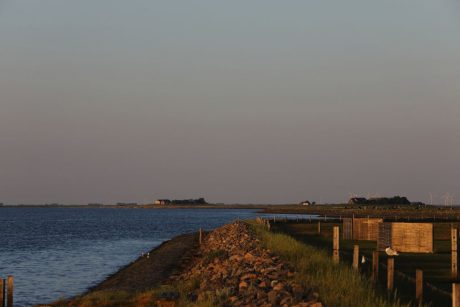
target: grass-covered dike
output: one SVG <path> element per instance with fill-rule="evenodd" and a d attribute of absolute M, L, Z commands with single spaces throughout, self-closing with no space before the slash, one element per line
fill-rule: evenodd
<path fill-rule="evenodd" d="M 376 292 L 368 278 L 355 271 L 349 266 L 342 264 L 334 264 L 330 256 L 326 251 L 304 244 L 285 234 L 270 232 L 263 226 L 254 223 L 250 223 L 256 234 L 261 240 L 264 246 L 287 261 L 294 266 L 297 272 L 295 278 L 300 283 L 317 289 L 322 303 L 326 306 L 402 306 L 396 298 L 387 298 L 384 294 Z"/>
<path fill-rule="evenodd" d="M 267 249 L 292 267 L 296 271 L 289 279 L 288 283 L 297 283 L 305 289 L 315 292 L 323 306 L 401 306 L 398 300 L 374 289 L 367 277 L 351 269 L 347 264 L 334 264 L 328 252 L 298 241 L 286 234 L 268 231 L 266 227 L 253 221 L 248 221 L 250 237 L 259 239 L 257 246 Z M 202 291 L 200 286 L 203 282 L 203 278 L 190 279 L 186 280 L 180 278 L 175 280 L 166 279 L 147 289 L 135 289 L 128 291 L 107 290 L 101 291 L 93 291 L 70 300 L 65 300 L 55 303 L 56 306 L 156 306 L 156 301 L 165 295 L 173 293 L 176 306 L 229 306 L 234 305 L 232 299 L 233 292 L 227 285 L 215 291 Z M 226 255 L 219 250 L 209 250 L 200 256 L 206 264 Z M 201 296 L 201 299 L 196 300 L 196 295 Z M 182 268 L 185 273 L 189 268 Z M 195 298 L 190 296 L 194 292 Z"/>

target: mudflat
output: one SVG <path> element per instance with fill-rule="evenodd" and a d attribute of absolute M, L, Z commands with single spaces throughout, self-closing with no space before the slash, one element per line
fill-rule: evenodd
<path fill-rule="evenodd" d="M 188 259 L 198 246 L 198 235 L 195 233 L 178 236 L 163 243 L 159 246 L 150 251 L 149 256 L 146 254 L 107 278 L 99 284 L 89 290 L 87 294 L 96 291 L 114 290 L 135 293 L 145 291 L 154 287 L 159 284 L 181 268 L 184 259 Z"/>

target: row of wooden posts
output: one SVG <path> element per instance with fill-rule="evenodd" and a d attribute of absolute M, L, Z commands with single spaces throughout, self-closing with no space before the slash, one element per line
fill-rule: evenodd
<path fill-rule="evenodd" d="M 458 260 L 460 248 L 459 247 L 459 230 L 456 228 L 451 228 L 451 276 L 453 281 L 452 286 L 452 307 L 460 307 L 460 284 L 459 280 L 460 276 L 458 272 Z M 332 257 L 334 262 L 338 263 L 340 261 L 339 232 L 339 226 L 334 226 L 333 231 L 333 252 Z M 387 290 L 394 290 L 394 257 L 388 257 L 387 262 Z M 420 303 L 422 302 L 423 294 L 423 271 L 417 268 L 415 281 L 416 285 L 416 301 Z M 375 284 L 378 278 L 379 262 L 379 251 L 373 251 L 372 264 L 372 280 Z M 352 267 L 357 270 L 359 269 L 359 245 L 355 245 L 353 252 L 353 262 Z M 321 234 L 321 221 L 318 221 L 317 226 L 317 230 L 318 234 Z M 273 222 L 276 222 L 275 217 L 273 217 Z M 269 221 L 267 227 L 270 230 Z M 324 220 L 326 221 L 327 217 L 325 215 Z"/>
<path fill-rule="evenodd" d="M 460 283 L 457 282 L 459 277 L 458 272 L 458 239 L 459 231 L 455 228 L 451 228 L 451 274 L 453 282 L 452 285 L 452 307 L 460 307 Z M 421 305 L 423 298 L 423 271 L 420 269 L 416 269 L 416 276 L 415 280 L 416 291 L 415 295 L 417 304 Z M 339 263 L 340 259 L 339 232 L 339 226 L 333 226 L 333 251 L 332 258 L 335 263 Z M 387 290 L 392 291 L 394 288 L 394 257 L 389 256 L 387 259 Z M 379 251 L 373 251 L 372 258 L 372 281 L 374 284 L 378 282 L 379 262 Z M 359 270 L 359 245 L 354 245 L 353 254 L 353 261 L 352 266 L 355 270 Z M 321 222 L 318 222 L 318 233 L 321 234 Z"/>
<path fill-rule="evenodd" d="M 456 228 L 451 228 L 451 272 L 452 278 L 455 282 L 452 285 L 452 307 L 460 307 L 460 283 L 458 283 L 458 255 L 459 245 L 458 247 L 459 241 L 458 243 L 459 230 Z"/>
<path fill-rule="evenodd" d="M 13 276 L 7 276 L 7 278 L 6 279 L 0 278 L 0 307 L 13 307 L 13 296 L 14 284 L 14 280 Z"/>
<path fill-rule="evenodd" d="M 423 297 L 423 271 L 417 268 L 416 273 L 416 293 L 415 295 L 417 304 L 421 305 Z M 339 226 L 333 226 L 333 253 L 332 258 L 335 263 L 339 263 L 340 259 L 339 234 Z M 387 257 L 387 290 L 390 291 L 394 290 L 394 257 Z M 378 283 L 379 265 L 379 251 L 373 251 L 372 256 L 372 272 L 371 279 L 374 284 Z M 359 268 L 359 245 L 354 245 L 353 254 L 353 260 L 352 265 L 353 269 L 358 270 Z M 318 224 L 318 233 L 321 233 L 321 226 L 319 221 Z"/>

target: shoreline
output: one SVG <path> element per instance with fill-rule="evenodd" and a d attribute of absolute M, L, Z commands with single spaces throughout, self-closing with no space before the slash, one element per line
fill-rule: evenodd
<path fill-rule="evenodd" d="M 204 205 L 128 205 L 124 206 L 116 205 L 103 205 L 99 206 L 87 205 L 17 205 L 13 206 L 9 205 L 0 206 L 0 210 L 4 208 L 64 208 L 87 209 L 133 209 L 156 210 L 175 209 L 173 210 L 190 209 L 204 210 L 208 209 L 229 210 L 255 210 L 255 214 L 264 214 L 268 215 L 272 214 L 317 215 L 321 217 L 340 218 L 363 217 L 377 217 L 392 220 L 408 220 L 433 221 L 437 220 L 452 221 L 456 221 L 460 220 L 460 207 L 449 207 L 429 205 L 425 206 L 411 205 L 368 205 L 364 206 L 337 204 L 303 206 L 296 204 L 208 204 Z"/>
<path fill-rule="evenodd" d="M 83 293 L 47 304 L 38 304 L 34 306 L 65 306 L 75 300 L 99 292 L 110 291 L 125 292 L 131 295 L 152 289 L 160 285 L 179 272 L 185 267 L 192 258 L 199 247 L 198 242 L 198 233 L 189 233 L 176 236 L 151 249 L 149 252 L 120 268 L 95 285 L 90 287 Z"/>
<path fill-rule="evenodd" d="M 174 237 L 163 242 L 132 262 L 122 267 L 118 270 L 93 287 L 88 288 L 84 295 L 95 291 L 116 290 L 121 290 L 130 292 L 134 290 L 141 291 L 151 288 L 169 277 L 173 271 L 179 268 L 183 263 L 184 258 L 189 257 L 197 247 L 198 237 L 198 233 L 186 233 Z M 131 277 L 136 276 L 136 278 Z"/>

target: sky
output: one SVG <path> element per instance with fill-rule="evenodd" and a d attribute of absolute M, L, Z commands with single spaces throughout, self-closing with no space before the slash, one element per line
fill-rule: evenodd
<path fill-rule="evenodd" d="M 411 200 L 429 202 L 429 192 L 435 194 L 435 202 L 442 202 L 441 196 L 448 191 L 460 197 L 460 121 L 460 6 L 455 0 L 323 1 L 229 1 L 77 0 L 0 0 L 0 202 L 9 204 L 56 203 L 70 204 L 131 202 L 148 203 L 157 198 L 181 198 L 204 197 L 210 202 L 239 203 L 294 203 L 306 200 L 321 202 L 346 202 L 350 194 L 377 196 L 405 195 Z"/>

